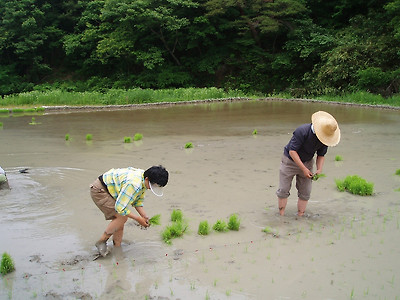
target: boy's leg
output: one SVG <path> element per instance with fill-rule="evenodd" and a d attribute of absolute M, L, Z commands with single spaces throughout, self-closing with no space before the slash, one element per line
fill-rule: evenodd
<path fill-rule="evenodd" d="M 102 235 L 96 244 L 96 246 L 98 249 L 101 255 L 104 256 L 107 254 L 107 248 L 106 244 L 107 240 L 112 236 L 110 235 L 114 235 L 114 243 L 118 246 L 120 246 L 122 239 L 124 225 L 128 218 L 127 216 L 122 216 L 118 214 L 115 214 L 115 218 L 111 221 Z M 115 238 L 115 234 L 117 235 Z"/>

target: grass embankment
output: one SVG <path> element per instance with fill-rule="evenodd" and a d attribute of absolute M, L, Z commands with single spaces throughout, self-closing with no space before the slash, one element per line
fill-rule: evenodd
<path fill-rule="evenodd" d="M 0 100 L 0 107 L 6 108 L 21 107 L 56 106 L 85 106 L 122 105 L 151 103 L 168 102 L 175 102 L 196 100 L 215 99 L 241 97 L 246 97 L 245 93 L 238 91 L 231 91 L 227 92 L 222 89 L 214 88 L 208 88 L 164 89 L 160 90 L 142 89 L 137 88 L 129 90 L 110 90 L 104 93 L 98 92 L 69 92 L 58 90 L 42 92 L 36 91 L 6 96 Z"/>
<path fill-rule="evenodd" d="M 27 108 L 47 106 L 93 106 L 116 105 L 122 105 L 169 102 L 177 102 L 199 100 L 233 98 L 243 97 L 256 99 L 265 97 L 289 99 L 293 97 L 289 94 L 263 95 L 253 95 L 237 90 L 226 91 L 222 89 L 214 88 L 190 88 L 168 89 L 156 90 L 135 88 L 128 90 L 119 90 L 113 89 L 106 92 L 69 92 L 60 90 L 44 91 L 36 91 L 6 96 L 0 100 L 0 108 Z M 385 98 L 381 96 L 362 91 L 356 93 L 332 96 L 328 95 L 312 97 L 313 99 L 331 102 L 335 102 L 400 107 L 400 95 L 395 95 L 389 98 Z"/>

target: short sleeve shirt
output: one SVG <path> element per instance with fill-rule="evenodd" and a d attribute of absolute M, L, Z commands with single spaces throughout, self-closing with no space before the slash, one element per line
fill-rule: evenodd
<path fill-rule="evenodd" d="M 327 152 L 328 146 L 324 145 L 317 137 L 313 131 L 311 127 L 311 123 L 307 124 L 304 124 L 300 126 L 293 132 L 293 136 L 289 142 L 284 148 L 284 155 L 292 160 L 291 156 L 289 155 L 289 151 L 293 150 L 297 152 L 302 162 L 310 161 L 314 156 L 316 152 L 318 156 L 324 156 Z"/>
<path fill-rule="evenodd" d="M 144 182 L 144 170 L 128 167 L 129 168 L 112 169 L 103 174 L 103 180 L 106 185 L 109 192 L 114 199 L 116 199 L 115 210 L 121 215 L 128 215 L 130 212 L 129 206 L 139 207 L 143 205 L 144 197 L 144 193 L 146 189 Z"/>

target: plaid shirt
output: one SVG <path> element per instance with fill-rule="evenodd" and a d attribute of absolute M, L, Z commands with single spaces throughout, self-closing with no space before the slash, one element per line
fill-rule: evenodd
<path fill-rule="evenodd" d="M 116 200 L 115 207 L 116 212 L 123 216 L 127 215 L 131 212 L 128 207 L 130 205 L 137 207 L 143 206 L 145 187 L 143 174 L 145 170 L 129 167 L 127 168 L 115 169 L 111 169 L 103 174 L 103 180 L 106 185 L 109 192 Z"/>

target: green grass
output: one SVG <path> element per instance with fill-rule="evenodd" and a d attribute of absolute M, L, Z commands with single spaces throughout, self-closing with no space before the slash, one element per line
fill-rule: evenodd
<path fill-rule="evenodd" d="M 3 127 L 3 123 L 1 121 L 0 123 L 0 127 Z"/>
<path fill-rule="evenodd" d="M 67 141 L 70 140 L 70 134 L 66 134 L 65 137 L 66 142 Z"/>
<path fill-rule="evenodd" d="M 174 222 L 179 222 L 183 220 L 183 214 L 181 210 L 173 210 L 171 214 L 171 221 Z"/>
<path fill-rule="evenodd" d="M 125 136 L 124 139 L 124 143 L 131 143 L 132 139 L 131 141 L 131 137 Z"/>
<path fill-rule="evenodd" d="M 198 232 L 199 235 L 208 235 L 210 231 L 210 228 L 209 224 L 207 220 L 203 221 L 202 221 L 199 223 Z"/>
<path fill-rule="evenodd" d="M 257 135 L 258 132 L 257 129 L 254 129 L 252 133 L 253 135 Z"/>
<path fill-rule="evenodd" d="M 87 141 L 91 141 L 93 138 L 92 134 L 86 134 L 86 139 Z"/>
<path fill-rule="evenodd" d="M 0 114 L 9 114 L 9 110 L 7 109 L 0 109 Z"/>
<path fill-rule="evenodd" d="M 240 227 L 240 220 L 236 214 L 232 214 L 229 219 L 228 222 L 228 229 L 231 230 L 238 231 Z"/>
<path fill-rule="evenodd" d="M 172 242 L 171 240 L 178 237 L 181 237 L 187 229 L 187 227 L 188 227 L 186 223 L 182 221 L 176 221 L 166 227 L 161 234 L 162 236 L 163 241 L 168 244 L 171 244 Z"/>
<path fill-rule="evenodd" d="M 395 173 L 396 175 L 400 175 L 400 169 L 397 169 Z"/>
<path fill-rule="evenodd" d="M 343 160 L 342 156 L 338 155 L 335 156 L 335 161 L 342 161 Z"/>
<path fill-rule="evenodd" d="M 143 139 L 143 135 L 140 133 L 136 133 L 134 136 L 134 141 L 138 141 Z"/>
<path fill-rule="evenodd" d="M 364 196 L 368 195 L 372 195 L 374 186 L 374 184 L 370 182 L 368 182 L 364 179 L 357 175 L 349 175 L 343 180 L 336 179 L 335 181 L 337 187 L 339 191 L 347 191 L 353 194 Z"/>
<path fill-rule="evenodd" d="M 105 92 L 69 92 L 57 89 L 49 91 L 34 91 L 23 93 L 5 96 L 1 104 L 4 107 L 29 106 L 54 106 L 69 105 L 73 106 L 88 105 L 119 105 L 136 104 L 166 102 L 177 102 L 197 100 L 217 99 L 237 97 L 246 97 L 245 93 L 237 90 L 227 91 L 214 87 L 209 88 L 189 88 L 167 89 L 161 89 L 157 90 L 136 88 L 128 90 L 116 89 L 111 89 Z"/>
<path fill-rule="evenodd" d="M 225 221 L 221 220 L 217 220 L 217 222 L 213 225 L 213 229 L 216 231 L 221 232 L 225 232 L 229 230 L 228 227 L 227 223 Z"/>
<path fill-rule="evenodd" d="M 317 181 L 319 178 L 323 178 L 327 176 L 326 175 L 322 173 L 318 174 L 314 174 L 312 178 L 313 181 Z"/>
<path fill-rule="evenodd" d="M 14 262 L 13 261 L 11 257 L 8 253 L 4 252 L 2 256 L 2 258 L 0 268 L 0 273 L 4 275 L 5 275 L 15 270 Z"/>
<path fill-rule="evenodd" d="M 158 215 L 155 215 L 151 218 L 149 220 L 149 225 L 158 225 L 162 224 L 160 222 L 161 215 L 160 214 L 156 214 Z"/>
<path fill-rule="evenodd" d="M 190 142 L 189 142 L 185 144 L 185 149 L 188 149 L 193 148 L 193 144 Z"/>

